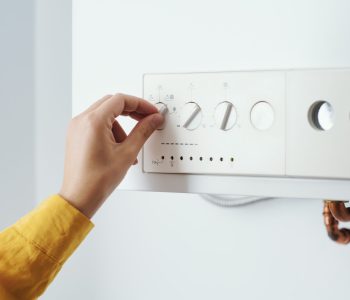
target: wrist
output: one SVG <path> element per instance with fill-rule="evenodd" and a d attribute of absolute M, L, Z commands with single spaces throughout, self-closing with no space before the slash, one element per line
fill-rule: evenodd
<path fill-rule="evenodd" d="M 62 197 L 67 202 L 78 210 L 88 218 L 91 219 L 92 217 L 96 212 L 100 206 L 102 201 L 98 201 L 97 198 L 93 199 L 90 197 L 81 193 L 79 194 L 73 192 L 69 192 L 63 189 L 62 188 L 58 194 L 58 195 Z"/>

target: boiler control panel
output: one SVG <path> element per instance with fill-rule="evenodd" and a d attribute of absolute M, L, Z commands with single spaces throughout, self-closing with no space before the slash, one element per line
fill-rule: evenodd
<path fill-rule="evenodd" d="M 143 97 L 155 105 L 164 116 L 166 120 L 163 126 L 154 133 L 145 145 L 143 151 L 143 171 L 149 173 L 173 173 L 293 177 L 332 178 L 350 178 L 350 69 L 327 69 L 325 70 L 294 70 L 167 74 L 145 74 L 143 78 Z"/>

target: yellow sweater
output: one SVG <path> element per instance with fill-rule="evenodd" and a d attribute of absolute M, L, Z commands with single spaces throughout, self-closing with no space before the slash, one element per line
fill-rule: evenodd
<path fill-rule="evenodd" d="M 54 195 L 45 201 L 35 209 L 12 226 L 0 233 L 0 300 L 15 299 L 26 299 L 30 300 L 35 299 L 42 294 L 61 268 L 64 263 L 79 245 L 94 226 L 89 219 L 66 201 L 58 195 Z"/>

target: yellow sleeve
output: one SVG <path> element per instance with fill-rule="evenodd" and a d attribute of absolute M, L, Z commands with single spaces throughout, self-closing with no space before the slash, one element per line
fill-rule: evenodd
<path fill-rule="evenodd" d="M 79 245 L 94 226 L 89 219 L 79 211 L 58 195 L 54 195 L 46 200 L 35 209 L 12 226 L 0 233 L 0 299 L 35 299 L 41 295 L 59 271 L 64 263 Z"/>

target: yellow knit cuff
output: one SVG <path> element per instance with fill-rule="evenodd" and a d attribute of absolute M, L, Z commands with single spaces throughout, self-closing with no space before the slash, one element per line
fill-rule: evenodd
<path fill-rule="evenodd" d="M 61 197 L 58 195 L 53 195 L 43 202 L 34 210 L 22 218 L 14 225 L 14 229 L 28 241 L 34 245 L 58 264 L 63 264 L 69 257 L 84 239 L 93 227 L 93 223 L 87 217 Z"/>

